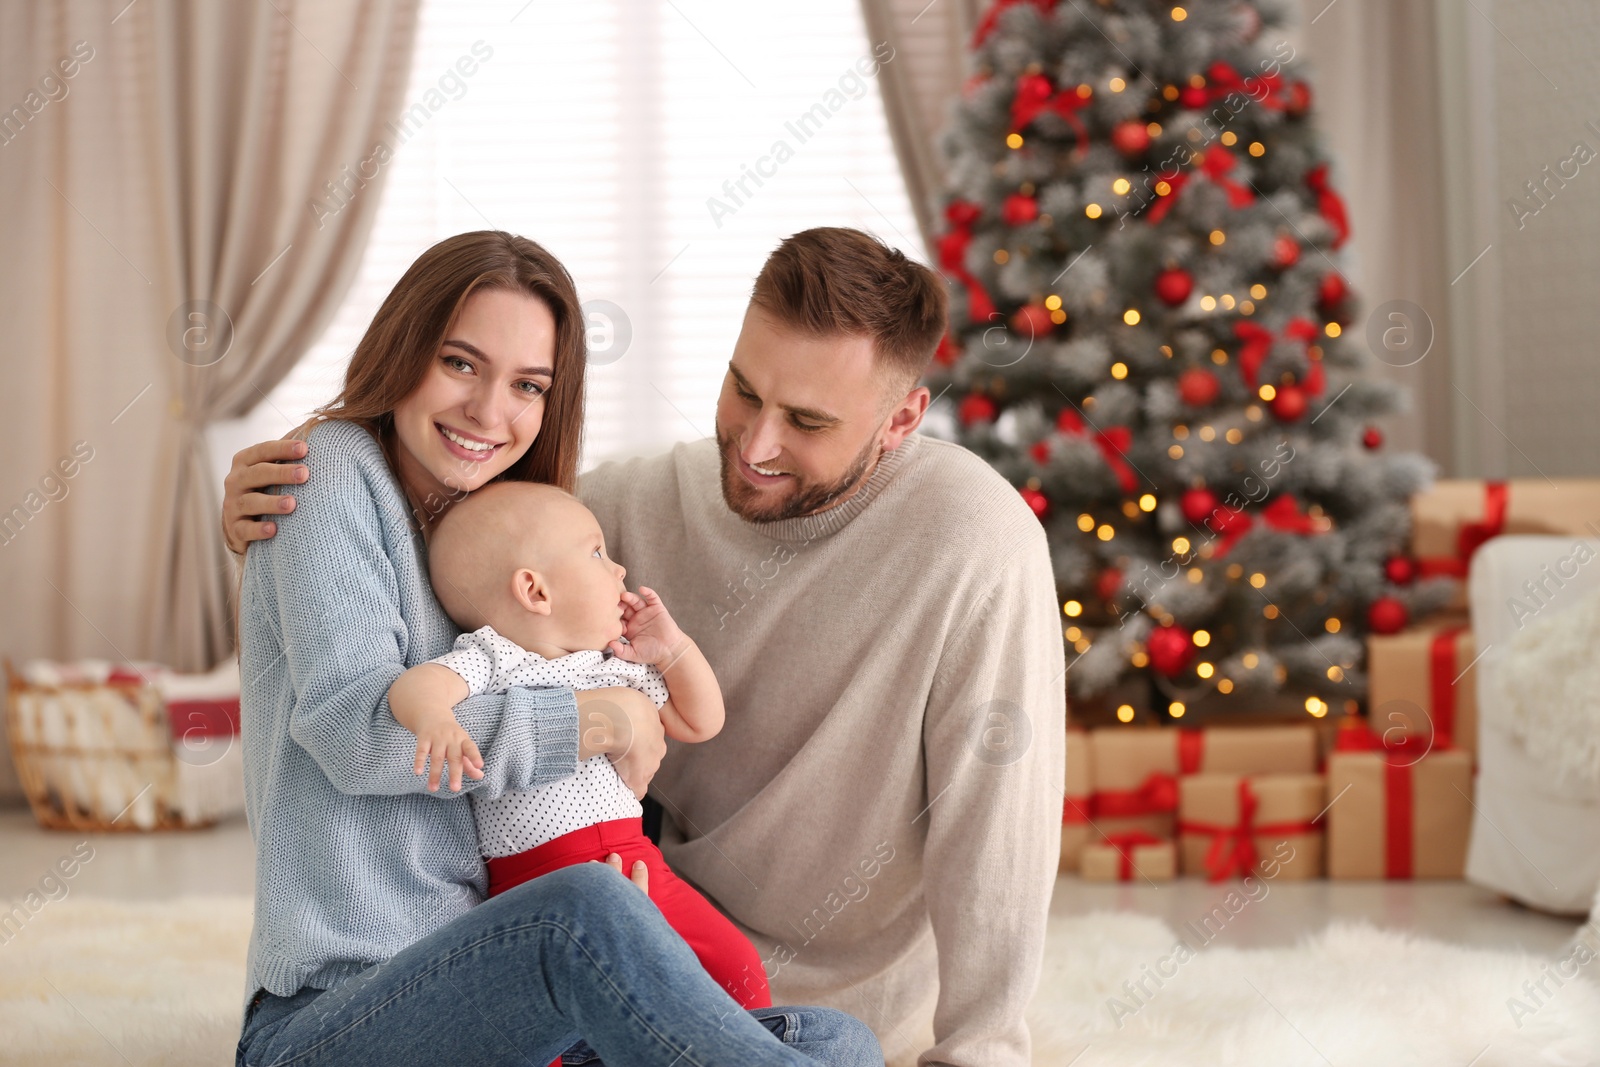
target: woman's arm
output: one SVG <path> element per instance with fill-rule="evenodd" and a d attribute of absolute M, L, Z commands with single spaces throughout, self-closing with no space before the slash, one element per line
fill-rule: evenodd
<path fill-rule="evenodd" d="M 336 788 L 351 794 L 427 793 L 425 780 L 411 773 L 416 741 L 392 716 L 385 693 L 405 669 L 409 630 L 401 610 L 401 580 L 388 553 L 417 550 L 404 542 L 389 545 L 378 492 L 391 495 L 388 470 L 374 441 L 358 427 L 344 424 L 321 427 L 310 439 L 299 509 L 282 520 L 276 538 L 258 543 L 250 555 L 246 584 L 260 593 L 246 598 L 243 641 L 254 627 L 274 628 L 281 639 L 294 702 L 289 735 L 316 760 Z M 575 773 L 580 746 L 577 707 L 571 689 L 518 689 L 470 698 L 457 706 L 456 717 L 485 756 L 484 778 L 465 785 L 491 794 L 546 784 Z"/>

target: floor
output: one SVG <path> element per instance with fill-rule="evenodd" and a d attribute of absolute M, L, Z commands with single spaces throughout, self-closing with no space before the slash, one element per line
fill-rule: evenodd
<path fill-rule="evenodd" d="M 1216 943 L 1238 948 L 1283 946 L 1326 926 L 1330 920 L 1365 920 L 1375 925 L 1472 947 L 1520 949 L 1545 955 L 1559 950 L 1575 932 L 1576 920 L 1547 916 L 1503 901 L 1492 894 L 1462 882 L 1319 882 L 1272 882 L 1233 917 Z M 130 900 L 164 899 L 184 895 L 250 895 L 253 885 L 253 845 L 245 822 L 239 818 L 205 831 L 145 835 L 131 834 L 78 835 L 40 830 L 25 809 L 0 808 L 0 900 L 17 900 L 33 890 L 58 898 L 64 893 L 49 882 L 59 859 L 85 855 L 84 841 L 94 852 L 65 883 L 65 892 Z M 1176 929 L 1189 922 L 1197 923 L 1235 887 L 1186 878 L 1164 885 L 1087 883 L 1065 875 L 1057 883 L 1051 912 L 1065 917 L 1100 911 L 1131 911 L 1160 918 Z"/>

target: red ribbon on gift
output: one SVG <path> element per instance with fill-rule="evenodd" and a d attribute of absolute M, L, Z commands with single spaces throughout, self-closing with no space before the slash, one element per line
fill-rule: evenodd
<path fill-rule="evenodd" d="M 1424 557 L 1417 561 L 1419 573 L 1425 576 L 1440 576 L 1465 577 L 1472 557 L 1483 543 L 1503 533 L 1509 502 L 1509 484 L 1503 481 L 1485 481 L 1484 517 L 1482 521 L 1462 523 L 1458 531 L 1456 557 Z"/>
<path fill-rule="evenodd" d="M 1134 867 L 1132 859 L 1132 852 L 1137 846 L 1156 845 L 1164 843 L 1161 839 L 1147 832 L 1135 830 L 1106 836 L 1103 843 L 1116 849 L 1119 855 L 1119 864 L 1118 881 L 1131 881 L 1134 873 Z"/>
<path fill-rule="evenodd" d="M 1209 881 L 1218 882 L 1236 874 L 1242 877 L 1253 871 L 1260 859 L 1254 840 L 1257 835 L 1287 835 L 1317 833 L 1318 829 L 1313 822 L 1289 822 L 1255 825 L 1255 817 L 1259 802 L 1247 777 L 1241 777 L 1238 786 L 1239 820 L 1233 826 L 1185 821 L 1179 821 L 1178 830 L 1179 834 L 1209 834 L 1212 840 L 1204 861 Z"/>
<path fill-rule="evenodd" d="M 1092 807 L 1095 816 L 1116 818 L 1168 813 L 1176 810 L 1178 801 L 1178 783 L 1175 775 L 1154 771 L 1137 788 L 1130 790 L 1096 790 L 1092 796 Z"/>
<path fill-rule="evenodd" d="M 1455 683 L 1460 673 L 1457 668 L 1457 647 L 1459 635 L 1467 630 L 1465 626 L 1445 627 L 1435 634 L 1430 644 L 1430 717 L 1432 722 L 1435 746 L 1441 748 L 1452 748 L 1455 734 L 1456 702 Z"/>
<path fill-rule="evenodd" d="M 1386 755 L 1384 770 L 1385 844 L 1385 878 L 1409 881 L 1413 876 L 1414 830 L 1414 788 L 1412 768 L 1426 756 L 1430 740 L 1399 728 L 1388 730 L 1381 737 L 1366 723 L 1351 719 L 1344 722 L 1335 743 L 1335 750 L 1343 752 L 1384 751 Z"/>
<path fill-rule="evenodd" d="M 938 239 L 938 251 L 941 267 L 947 275 L 965 287 L 968 295 L 968 319 L 975 323 L 983 323 L 993 318 L 997 312 L 992 300 L 977 278 L 966 269 L 965 256 L 972 239 L 972 227 L 982 213 L 978 205 L 957 199 L 946 206 L 945 215 L 952 228 Z"/>
<path fill-rule="evenodd" d="M 1096 816 L 1115 818 L 1159 814 L 1176 811 L 1178 803 L 1178 780 L 1176 775 L 1155 770 L 1134 790 L 1097 790 L 1090 797 L 1090 808 Z M 1174 729 L 1177 760 L 1180 775 L 1192 775 L 1202 769 L 1205 741 L 1204 730 L 1192 728 Z"/>
<path fill-rule="evenodd" d="M 1319 212 L 1334 231 L 1333 247 L 1338 248 L 1349 238 L 1350 229 L 1346 208 L 1340 196 L 1332 189 L 1328 179 L 1328 164 L 1321 163 L 1306 174 L 1305 183 L 1317 195 Z"/>
<path fill-rule="evenodd" d="M 1127 426 L 1114 426 L 1091 433 L 1076 409 L 1065 406 L 1057 416 L 1057 428 L 1064 433 L 1080 437 L 1088 437 L 1101 453 L 1104 460 L 1116 477 L 1123 493 L 1130 494 L 1136 491 L 1139 484 L 1137 475 L 1124 458 L 1125 451 L 1132 445 L 1132 432 Z"/>
<path fill-rule="evenodd" d="M 1091 818 L 1089 813 L 1092 806 L 1092 795 L 1085 794 L 1076 796 L 1068 796 L 1064 798 L 1063 813 L 1063 825 L 1087 825 Z"/>

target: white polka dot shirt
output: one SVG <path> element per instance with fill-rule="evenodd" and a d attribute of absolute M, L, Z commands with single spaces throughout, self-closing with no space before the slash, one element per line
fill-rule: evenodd
<path fill-rule="evenodd" d="M 580 763 L 576 775 L 525 791 L 510 791 L 485 801 L 471 796 L 481 851 L 486 858 L 508 857 L 598 822 L 642 816 L 642 807 L 604 754 Z M 642 691 L 660 708 L 670 695 L 657 667 L 622 660 L 605 651 L 579 651 L 552 660 L 532 653 L 486 626 L 458 637 L 452 651 L 431 661 L 449 667 L 466 681 L 471 695 L 503 692 L 512 687 L 563 687 L 576 691 L 625 685 Z"/>

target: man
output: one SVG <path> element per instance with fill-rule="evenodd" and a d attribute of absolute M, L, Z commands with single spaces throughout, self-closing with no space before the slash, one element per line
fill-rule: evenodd
<path fill-rule="evenodd" d="M 915 433 L 931 399 L 921 379 L 945 326 L 945 291 L 933 273 L 859 231 L 824 227 L 786 239 L 760 271 L 718 402 L 715 438 L 679 445 L 664 455 L 603 465 L 582 478 L 580 494 L 600 520 L 609 552 L 634 582 L 655 588 L 705 653 L 723 685 L 728 718 L 720 736 L 700 745 L 671 743 L 649 793 L 662 806 L 661 847 L 669 864 L 736 920 L 759 949 L 776 1002 L 815 1003 L 849 1010 L 875 1029 L 891 1063 L 1023 1066 L 1031 1061 L 1025 1010 L 1037 983 L 1058 852 L 1064 732 L 1064 655 L 1045 535 L 1033 514 L 1001 476 L 964 448 Z M 262 445 L 237 456 L 224 515 L 232 543 L 261 535 L 235 503 L 245 483 L 294 482 L 293 468 L 251 463 L 267 456 Z"/>

